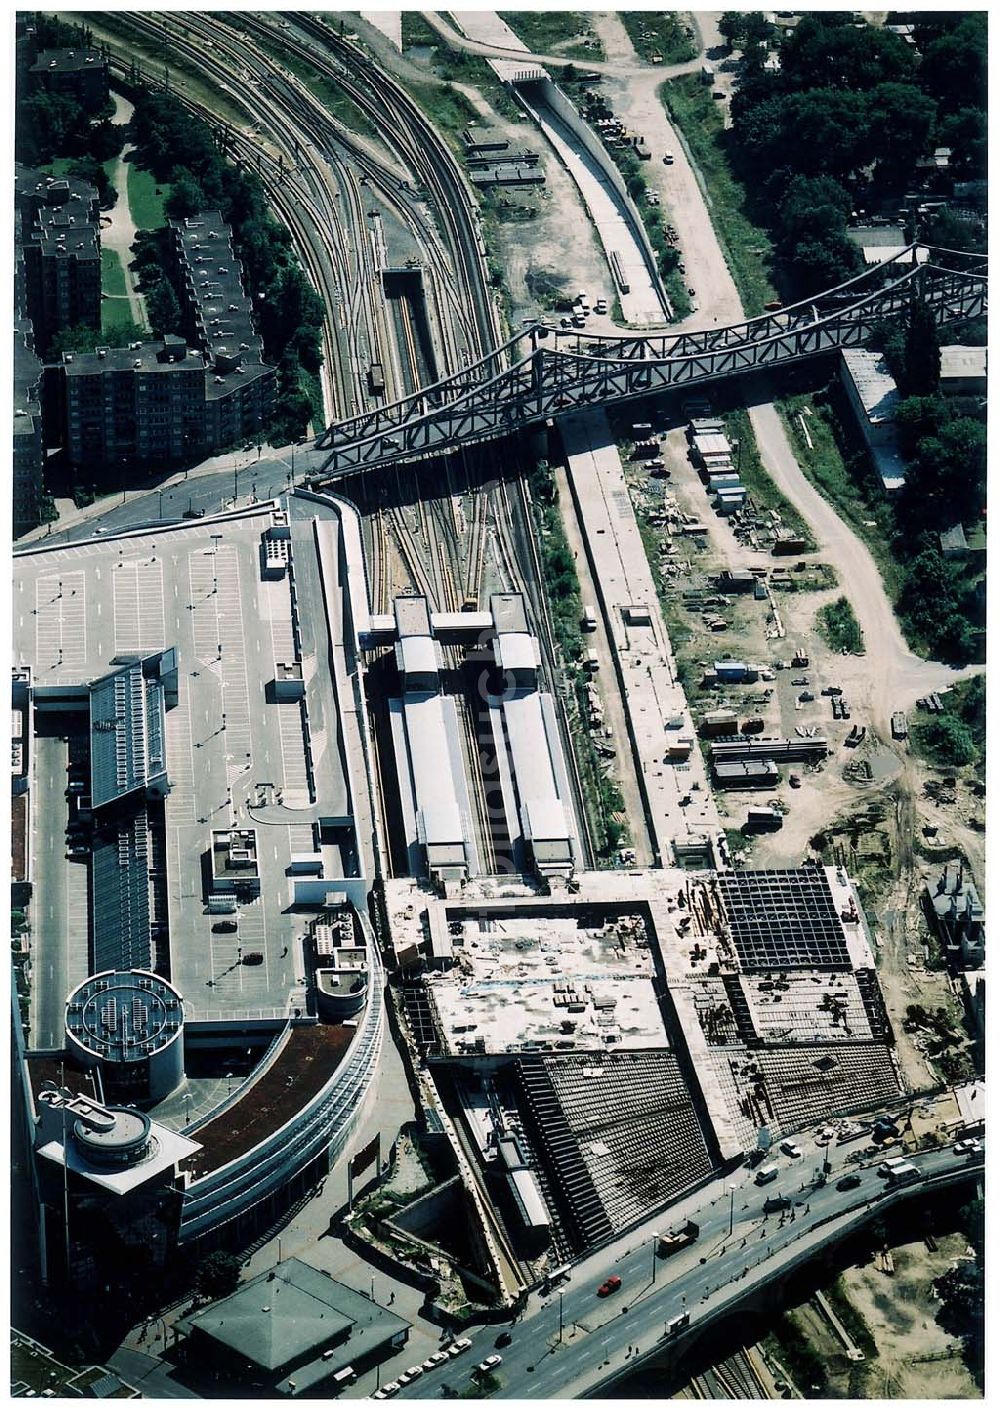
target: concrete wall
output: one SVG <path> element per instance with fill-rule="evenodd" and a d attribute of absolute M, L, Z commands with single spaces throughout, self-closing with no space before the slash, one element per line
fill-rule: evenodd
<path fill-rule="evenodd" d="M 637 245 L 642 253 L 654 287 L 660 291 L 669 312 L 669 304 L 663 294 L 656 258 L 640 215 L 627 190 L 624 179 L 610 154 L 589 124 L 585 122 L 573 104 L 550 77 L 543 82 L 537 82 L 527 85 L 570 129 L 578 143 L 596 162 L 620 199 L 624 215 Z"/>

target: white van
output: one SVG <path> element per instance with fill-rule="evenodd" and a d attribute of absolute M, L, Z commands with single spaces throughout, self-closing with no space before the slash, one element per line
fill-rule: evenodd
<path fill-rule="evenodd" d="M 762 1186 L 772 1181 L 778 1176 L 779 1168 L 776 1164 L 765 1164 L 759 1169 L 755 1175 L 754 1181 L 756 1185 Z"/>

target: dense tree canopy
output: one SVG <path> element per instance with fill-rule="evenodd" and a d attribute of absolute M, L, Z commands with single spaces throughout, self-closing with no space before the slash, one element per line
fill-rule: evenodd
<path fill-rule="evenodd" d="M 845 233 L 853 208 L 897 204 L 912 182 L 919 160 L 937 144 L 952 148 L 952 169 L 959 178 L 984 177 L 986 147 L 985 76 L 985 15 L 930 16 L 917 29 L 924 56 L 892 31 L 870 24 L 858 24 L 847 11 L 805 14 L 778 44 L 779 67 L 765 68 L 761 48 L 748 46 L 740 63 L 740 82 L 731 104 L 732 127 L 724 140 L 762 221 L 771 227 L 792 294 L 804 294 L 852 273 L 859 265 Z M 957 249 L 982 247 L 984 231 L 945 212 L 927 237 Z M 790 198 L 800 178 L 828 178 L 837 188 L 820 188 L 814 213 L 804 213 L 802 197 Z M 725 12 L 719 29 L 732 44 L 742 45 L 750 18 L 745 12 Z"/>

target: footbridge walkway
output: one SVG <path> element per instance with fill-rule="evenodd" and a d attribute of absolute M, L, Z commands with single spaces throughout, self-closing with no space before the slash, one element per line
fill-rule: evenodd
<path fill-rule="evenodd" d="M 819 296 L 732 326 L 694 331 L 609 337 L 533 323 L 474 364 L 403 399 L 329 426 L 316 445 L 331 452 L 313 483 L 318 484 L 397 462 L 438 454 L 465 444 L 502 437 L 586 406 L 607 406 L 666 389 L 699 388 L 706 383 L 805 359 L 865 343 L 879 322 L 903 318 L 916 298 L 930 306 L 939 327 L 981 316 L 987 308 L 987 263 L 984 257 L 914 243 L 894 258 Z"/>

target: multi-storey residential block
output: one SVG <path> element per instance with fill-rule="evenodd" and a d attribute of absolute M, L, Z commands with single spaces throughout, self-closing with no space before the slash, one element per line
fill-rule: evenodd
<path fill-rule="evenodd" d="M 206 370 L 203 358 L 180 337 L 168 337 L 159 342 L 148 342 L 125 348 L 103 348 L 91 353 L 65 353 L 61 363 L 49 369 L 62 430 L 61 437 L 70 465 L 115 475 L 116 466 L 123 476 L 129 465 L 187 461 L 206 451 Z"/>
<path fill-rule="evenodd" d="M 24 264 L 23 284 L 25 308 L 32 321 L 38 347 L 46 350 L 55 332 L 78 325 L 99 329 L 101 316 L 101 269 L 98 200 L 97 191 L 84 181 L 57 180 L 27 168 L 18 168 L 15 175 L 15 203 L 19 215 Z"/>
<path fill-rule="evenodd" d="M 42 367 L 34 352 L 33 332 L 30 320 L 19 318 L 14 327 L 14 385 L 12 514 L 14 535 L 18 536 L 36 525 L 39 521 L 42 487 L 43 449 L 40 395 Z"/>
<path fill-rule="evenodd" d="M 109 67 L 107 59 L 96 49 L 80 47 L 45 50 L 40 53 L 29 71 L 33 85 L 46 92 L 73 99 L 89 114 L 99 113 L 109 100 Z"/>

